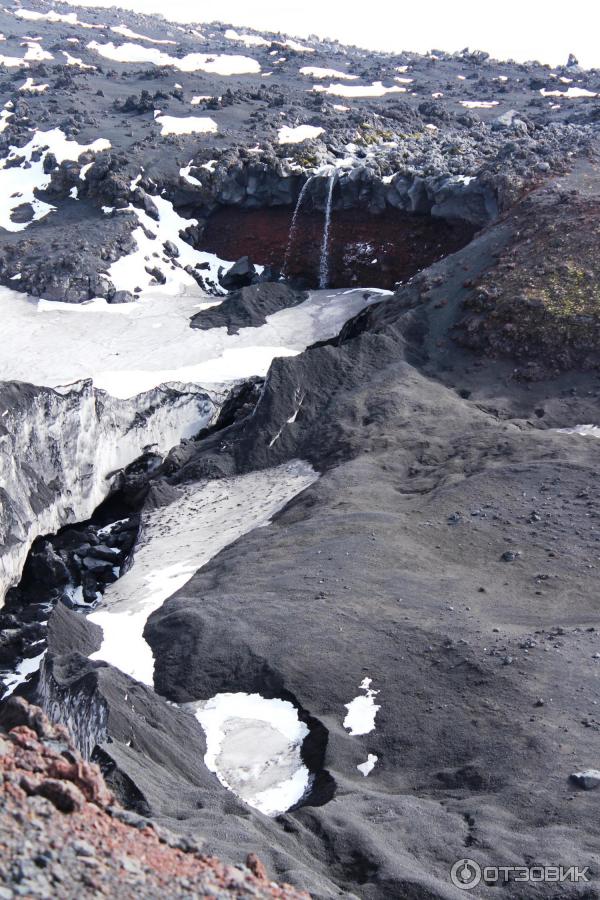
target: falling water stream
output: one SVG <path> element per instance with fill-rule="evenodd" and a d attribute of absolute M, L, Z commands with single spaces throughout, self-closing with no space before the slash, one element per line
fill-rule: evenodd
<path fill-rule="evenodd" d="M 319 288 L 323 289 L 328 286 L 329 276 L 329 241 L 331 218 L 332 198 L 337 174 L 335 171 L 330 177 L 329 182 L 325 212 L 325 218 L 323 238 L 321 252 L 319 274 Z"/>
<path fill-rule="evenodd" d="M 309 186 L 314 179 L 314 176 L 310 176 L 304 184 L 300 192 L 293 215 L 290 228 L 288 242 L 285 254 L 283 268 L 283 275 L 287 274 L 289 259 L 295 239 L 297 230 L 297 222 L 302 205 Z"/>

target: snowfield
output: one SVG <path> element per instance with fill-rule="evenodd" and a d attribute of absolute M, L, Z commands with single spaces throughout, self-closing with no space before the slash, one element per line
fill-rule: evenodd
<path fill-rule="evenodd" d="M 366 300 L 362 289 L 348 293 L 314 292 L 301 305 L 274 313 L 262 327 L 241 329 L 237 335 L 228 335 L 225 327 L 203 331 L 190 328 L 189 318 L 201 309 L 215 304 L 195 285 L 176 297 L 166 285 L 152 290 L 140 302 L 112 305 L 100 300 L 85 304 L 68 304 L 36 300 L 5 287 L 0 287 L 0 312 L 2 316 L 5 352 L 0 355 L 0 380 L 21 380 L 54 387 L 91 377 L 96 386 L 119 398 L 130 398 L 163 383 L 221 384 L 255 375 L 264 376 L 275 357 L 298 354 L 311 344 L 337 335 L 346 321 L 382 295 L 374 293 Z M 32 371 L 31 359 L 37 359 Z"/>

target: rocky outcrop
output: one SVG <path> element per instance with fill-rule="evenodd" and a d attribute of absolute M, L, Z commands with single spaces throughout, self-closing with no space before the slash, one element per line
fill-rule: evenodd
<path fill-rule="evenodd" d="M 202 839 L 177 835 L 121 807 L 106 784 L 98 766 L 82 758 L 65 727 L 53 725 L 38 707 L 28 705 L 23 699 L 12 698 L 0 710 L 0 883 L 6 895 L 49 896 L 56 894 L 69 899 L 95 894 L 134 898 L 141 893 L 147 898 L 175 898 L 189 895 L 240 898 L 251 896 L 265 900 L 308 900 L 308 894 L 270 881 L 264 866 L 255 853 L 248 853 L 245 867 L 236 868 L 202 854 Z"/>
<path fill-rule="evenodd" d="M 264 283 L 244 287 L 229 294 L 223 302 L 216 307 L 200 312 L 191 318 L 191 327 L 205 330 L 210 328 L 226 326 L 229 334 L 237 334 L 240 328 L 255 327 L 265 324 L 267 317 L 280 310 L 292 307 L 307 299 L 308 293 L 301 291 L 295 291 L 285 284 L 271 283 Z"/>

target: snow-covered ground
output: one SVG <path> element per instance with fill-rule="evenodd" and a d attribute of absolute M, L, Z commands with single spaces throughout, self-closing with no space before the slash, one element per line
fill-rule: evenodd
<path fill-rule="evenodd" d="M 265 699 L 260 694 L 222 693 L 196 706 L 196 716 L 206 733 L 207 749 L 204 760 L 207 768 L 216 774 L 222 784 L 251 806 L 270 816 L 286 811 L 300 800 L 309 786 L 310 774 L 301 757 L 302 743 L 309 732 L 307 726 L 299 720 L 297 711 L 290 702 L 279 699 Z"/>
<path fill-rule="evenodd" d="M 316 480 L 318 474 L 306 463 L 296 461 L 272 469 L 181 488 L 180 497 L 169 505 L 146 513 L 143 518 L 141 532 L 132 567 L 106 591 L 101 607 L 88 617 L 103 628 L 102 647 L 91 658 L 105 660 L 141 682 L 153 685 L 153 655 L 142 634 L 148 617 L 191 578 L 193 574 L 221 550 L 252 529 L 266 524 L 293 497 Z"/>
<path fill-rule="evenodd" d="M 0 313 L 2 317 L 4 350 L 0 357 L 0 380 L 21 380 L 54 387 L 90 377 L 96 386 L 117 397 L 131 397 L 162 383 L 177 382 L 200 384 L 219 384 L 266 373 L 274 357 L 296 355 L 312 343 L 337 335 L 346 321 L 370 303 L 382 298 L 375 292 L 366 299 L 363 290 L 346 292 L 314 291 L 304 303 L 269 316 L 264 326 L 243 329 L 236 335 L 228 335 L 225 327 L 203 331 L 190 328 L 189 318 L 201 309 L 213 305 L 197 286 L 175 296 L 166 285 L 156 288 L 137 303 L 109 305 L 101 299 L 85 304 L 67 304 L 36 300 L 5 287 L 0 287 Z"/>

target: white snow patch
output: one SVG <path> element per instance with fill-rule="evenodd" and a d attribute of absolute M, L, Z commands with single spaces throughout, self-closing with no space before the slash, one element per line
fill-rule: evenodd
<path fill-rule="evenodd" d="M 343 727 L 350 731 L 350 735 L 361 735 L 369 733 L 375 729 L 375 718 L 378 711 L 381 707 L 375 703 L 375 697 L 380 692 L 371 688 L 372 679 L 365 677 L 359 687 L 365 693 L 358 696 L 345 706 L 348 711 L 343 723 Z"/>
<path fill-rule="evenodd" d="M 225 547 L 253 529 L 264 525 L 297 494 L 315 481 L 319 475 L 307 463 L 295 461 L 279 467 L 181 488 L 179 497 L 170 505 L 153 510 L 143 516 L 140 536 L 131 568 L 105 591 L 102 607 L 90 614 L 89 619 L 103 629 L 102 646 L 90 657 L 108 662 L 142 683 L 152 685 L 154 664 L 151 649 L 142 635 L 149 616 L 188 581 L 194 573 Z"/>
<path fill-rule="evenodd" d="M 283 46 L 287 47 L 292 50 L 296 52 L 303 53 L 314 53 L 316 52 L 314 48 L 302 44 L 292 39 L 287 39 L 283 42 Z"/>
<path fill-rule="evenodd" d="M 4 700 L 13 693 L 16 688 L 27 680 L 28 676 L 38 671 L 46 652 L 45 648 L 40 654 L 34 657 L 26 658 L 19 663 L 14 672 L 3 677 L 1 681 L 8 693 L 4 695 Z"/>
<path fill-rule="evenodd" d="M 286 811 L 300 800 L 309 786 L 310 775 L 301 758 L 301 746 L 309 732 L 307 727 L 298 717 L 297 709 L 289 702 L 279 699 L 267 699 L 258 694 L 234 693 L 220 693 L 197 707 L 195 714 L 206 735 L 207 749 L 204 759 L 207 768 L 216 774 L 221 784 L 249 805 L 270 817 Z"/>
<path fill-rule="evenodd" d="M 15 16 L 27 21 L 39 21 L 44 20 L 53 23 L 62 23 L 89 29 L 102 29 L 106 26 L 100 25 L 90 24 L 80 21 L 76 13 L 60 14 L 52 10 L 46 13 L 39 12 L 25 9 L 19 9 L 14 12 Z"/>
<path fill-rule="evenodd" d="M 24 84 L 19 87 L 19 92 L 43 93 L 49 88 L 49 84 L 35 84 L 33 78 L 28 77 L 24 83 Z"/>
<path fill-rule="evenodd" d="M 578 425 L 571 428 L 556 429 L 559 433 L 574 434 L 582 436 L 600 438 L 600 427 L 590 424 Z"/>
<path fill-rule="evenodd" d="M 598 94 L 583 88 L 571 87 L 564 91 L 557 90 L 549 91 L 543 88 L 540 91 L 541 95 L 545 97 L 563 97 L 568 99 L 585 98 L 593 98 L 598 96 Z"/>
<path fill-rule="evenodd" d="M 84 63 L 80 58 L 73 56 L 66 51 L 61 51 L 65 58 L 67 65 L 72 66 L 76 66 L 84 70 L 92 71 L 96 71 L 96 67 L 93 65 Z"/>
<path fill-rule="evenodd" d="M 409 77 L 401 77 L 397 76 L 393 79 L 402 84 L 410 84 L 414 82 L 414 79 Z"/>
<path fill-rule="evenodd" d="M 160 45 L 176 45 L 177 42 L 173 40 L 163 39 L 156 39 L 133 31 L 126 26 L 122 24 L 118 26 L 111 26 L 111 31 L 123 37 L 126 37 L 135 40 L 141 40 Z"/>
<path fill-rule="evenodd" d="M 28 63 L 22 58 L 16 57 L 11 57 L 3 55 L 0 55 L 0 65 L 3 65 L 8 68 L 14 68 L 22 66 L 28 67 Z"/>
<path fill-rule="evenodd" d="M 243 43 L 246 47 L 259 46 L 268 46 L 271 42 L 263 37 L 262 36 L 245 33 L 241 34 L 230 28 L 225 31 L 224 35 L 226 39 Z"/>
<path fill-rule="evenodd" d="M 367 760 L 363 763 L 357 765 L 357 768 L 365 777 L 369 775 L 379 758 L 374 754 L 369 753 Z"/>
<path fill-rule="evenodd" d="M 174 134 L 178 135 L 200 133 L 216 133 L 218 130 L 218 125 L 212 118 L 195 116 L 181 117 L 165 115 L 160 115 L 155 118 L 156 122 L 161 125 L 161 135 L 165 135 Z"/>
<path fill-rule="evenodd" d="M 212 99 L 212 95 L 197 95 L 192 97 L 191 102 L 192 105 L 199 105 L 201 102 Z"/>
<path fill-rule="evenodd" d="M 0 134 L 8 127 L 10 117 L 14 115 L 14 112 L 10 109 L 6 108 L 0 111 Z"/>
<path fill-rule="evenodd" d="M 20 148 L 12 146 L 6 159 L 0 160 L 0 226 L 9 231 L 16 232 L 24 230 L 30 222 L 14 222 L 11 217 L 14 210 L 22 204 L 29 203 L 33 209 L 33 221 L 43 218 L 55 208 L 35 196 L 35 191 L 47 188 L 51 180 L 51 175 L 44 172 L 43 166 L 46 155 L 50 152 L 54 154 L 59 164 L 66 160 L 77 160 L 81 154 L 87 151 L 98 152 L 111 147 L 110 141 L 103 139 L 98 139 L 87 145 L 80 144 L 73 140 L 69 140 L 58 127 L 45 132 L 36 131 L 28 144 Z M 23 165 L 7 168 L 7 162 L 17 156 L 25 158 Z M 38 161 L 33 159 L 34 152 L 43 150 Z"/>
<path fill-rule="evenodd" d="M 142 210 L 133 206 L 128 208 L 136 215 L 140 224 L 132 233 L 137 246 L 136 250 L 112 263 L 108 270 L 108 276 L 118 290 L 127 290 L 133 292 L 140 287 L 142 292 L 153 286 L 154 278 L 146 269 L 158 267 L 166 277 L 165 291 L 171 294 L 196 286 L 196 280 L 184 270 L 186 265 L 209 264 L 202 274 L 217 284 L 220 267 L 229 268 L 233 263 L 221 260 L 216 255 L 196 250 L 179 236 L 180 232 L 198 223 L 196 219 L 185 219 L 175 211 L 172 203 L 159 196 L 153 196 L 152 199 L 159 212 L 159 222 L 155 221 Z M 171 260 L 165 256 L 163 245 L 168 240 L 175 244 L 180 252 L 176 260 Z M 136 178 L 131 185 L 134 190 Z"/>
<path fill-rule="evenodd" d="M 26 62 L 36 62 L 54 59 L 53 55 L 47 51 L 44 50 L 39 42 L 32 40 L 25 42 L 23 46 L 26 46 L 27 48 L 24 58 Z"/>
<path fill-rule="evenodd" d="M 350 110 L 350 107 L 344 105 L 338 104 L 333 104 L 333 109 L 334 109 L 339 112 L 345 112 Z"/>
<path fill-rule="evenodd" d="M 319 85 L 315 85 L 312 90 L 316 92 L 323 92 L 328 94 L 351 98 L 370 97 L 380 97 L 392 93 L 399 93 L 406 92 L 406 88 L 401 86 L 384 87 L 381 80 L 370 85 L 346 85 L 338 83 L 333 83 L 326 87 Z"/>
<path fill-rule="evenodd" d="M 488 109 L 493 108 L 499 105 L 499 101 L 472 101 L 464 100 L 459 103 L 464 107 L 470 109 Z"/>
<path fill-rule="evenodd" d="M 285 126 L 279 129 L 278 136 L 278 140 L 279 144 L 284 144 L 299 143 L 310 139 L 314 139 L 323 134 L 324 129 L 320 127 L 308 125 L 300 125 L 295 127 Z"/>
<path fill-rule="evenodd" d="M 299 69 L 300 74 L 318 79 L 332 79 L 353 80 L 357 80 L 359 76 L 346 73 L 338 70 L 332 69 L 309 66 L 306 66 Z"/>
<path fill-rule="evenodd" d="M 202 187 L 202 183 L 196 178 L 190 174 L 192 166 L 191 161 L 188 166 L 180 168 L 179 172 L 179 176 L 185 180 L 188 183 L 193 186 Z"/>
<path fill-rule="evenodd" d="M 92 41 L 87 45 L 88 49 L 94 50 L 105 58 L 122 63 L 135 63 L 148 62 L 158 66 L 172 66 L 185 72 L 203 71 L 223 75 L 254 74 L 260 72 L 260 65 L 256 60 L 245 56 L 221 54 L 209 54 L 191 53 L 181 58 L 173 57 L 153 47 L 145 47 L 129 42 L 116 46 L 111 42 L 103 44 L 96 41 Z"/>

